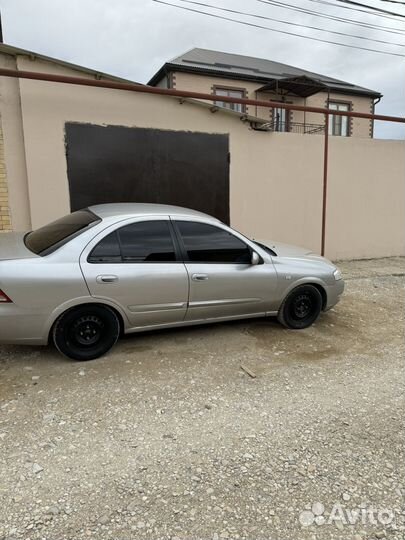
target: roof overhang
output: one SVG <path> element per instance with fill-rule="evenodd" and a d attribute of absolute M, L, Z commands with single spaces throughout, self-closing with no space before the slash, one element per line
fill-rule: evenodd
<path fill-rule="evenodd" d="M 269 82 L 258 90 L 260 92 L 266 92 L 271 91 L 276 92 L 283 91 L 287 94 L 293 94 L 293 95 L 305 98 L 315 94 L 321 91 L 328 91 L 328 86 L 318 80 L 305 76 L 297 76 L 295 77 L 291 77 L 280 79 L 274 79 Z"/>

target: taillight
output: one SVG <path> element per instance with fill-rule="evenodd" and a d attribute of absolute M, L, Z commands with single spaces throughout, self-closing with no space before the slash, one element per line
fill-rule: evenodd
<path fill-rule="evenodd" d="M 12 303 L 12 301 L 0 288 L 0 303 Z"/>

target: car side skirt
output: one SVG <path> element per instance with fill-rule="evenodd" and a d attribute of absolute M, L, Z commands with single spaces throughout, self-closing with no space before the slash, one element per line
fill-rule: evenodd
<path fill-rule="evenodd" d="M 128 328 L 126 328 L 124 333 L 127 334 L 170 328 L 182 327 L 189 326 L 194 326 L 206 324 L 214 324 L 219 322 L 223 322 L 235 320 L 241 320 L 274 316 L 276 316 L 278 312 L 276 311 L 268 311 L 270 312 L 265 312 L 253 314 L 231 316 L 212 318 L 191 320 L 189 321 L 183 321 L 175 323 L 171 323 L 155 325 L 143 326 Z"/>

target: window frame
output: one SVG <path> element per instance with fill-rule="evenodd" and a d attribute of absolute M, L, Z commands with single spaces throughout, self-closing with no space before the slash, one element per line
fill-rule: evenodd
<path fill-rule="evenodd" d="M 218 94 L 217 95 L 217 90 L 231 92 L 239 92 L 242 94 L 241 97 L 242 99 L 246 99 L 247 95 L 247 89 L 240 87 L 235 87 L 220 85 L 212 85 L 212 91 L 213 95 L 219 98 L 224 97 Z M 234 104 L 227 102 L 222 102 L 218 99 L 219 100 L 215 100 L 214 105 L 218 107 L 227 109 L 241 114 L 246 113 L 247 109 L 246 105 L 242 104 Z M 241 107 L 241 110 L 232 109 L 231 105 L 237 105 Z"/>
<path fill-rule="evenodd" d="M 204 221 L 200 221 L 196 219 L 184 219 L 173 217 L 172 222 L 182 254 L 183 262 L 188 264 L 209 265 L 237 265 L 250 266 L 250 263 L 209 261 L 194 261 L 190 260 L 179 228 L 176 222 L 183 222 L 211 226 L 227 233 L 236 238 L 246 246 L 251 256 L 255 249 L 246 242 L 244 238 L 240 238 L 233 230 L 223 227 L 215 223 L 211 223 Z M 263 259 L 259 253 L 260 260 L 259 264 L 263 264 Z"/>
<path fill-rule="evenodd" d="M 129 264 L 176 264 L 183 263 L 182 254 L 174 229 L 173 224 L 169 216 L 161 218 L 160 216 L 143 217 L 123 223 L 122 221 L 115 224 L 114 228 L 108 228 L 104 230 L 93 240 L 86 257 L 86 262 L 89 264 L 112 264 L 116 265 Z M 122 256 L 122 251 L 121 242 L 119 234 L 119 230 L 131 225 L 135 225 L 139 223 L 145 223 L 148 222 L 163 222 L 167 223 L 170 236 L 173 246 L 175 256 L 175 260 L 171 261 L 146 261 L 124 260 Z M 99 244 L 99 243 L 112 234 L 115 234 L 120 247 L 121 260 L 112 261 L 99 261 L 91 260 L 91 254 Z M 102 234 L 103 236 L 99 238 Z"/>
<path fill-rule="evenodd" d="M 328 126 L 327 127 L 329 136 L 344 137 L 351 137 L 351 117 L 346 116 L 342 115 L 333 115 L 333 111 L 329 116 Z M 329 99 L 327 103 L 327 108 L 332 111 L 336 110 L 339 111 L 339 106 L 343 105 L 347 106 L 347 113 L 352 111 L 352 101 Z M 334 130 L 336 123 L 336 119 L 340 119 L 340 133 L 335 135 Z M 347 119 L 346 133 L 344 133 L 343 129 L 343 118 Z M 331 109 L 330 105 L 337 105 L 337 109 Z"/>

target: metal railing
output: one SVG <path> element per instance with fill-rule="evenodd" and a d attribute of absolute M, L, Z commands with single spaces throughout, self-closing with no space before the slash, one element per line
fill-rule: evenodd
<path fill-rule="evenodd" d="M 325 124 L 315 124 L 292 122 L 287 122 L 275 121 L 265 124 L 263 124 L 260 128 L 267 131 L 276 132 L 286 132 L 304 134 L 323 134 L 325 130 Z"/>

